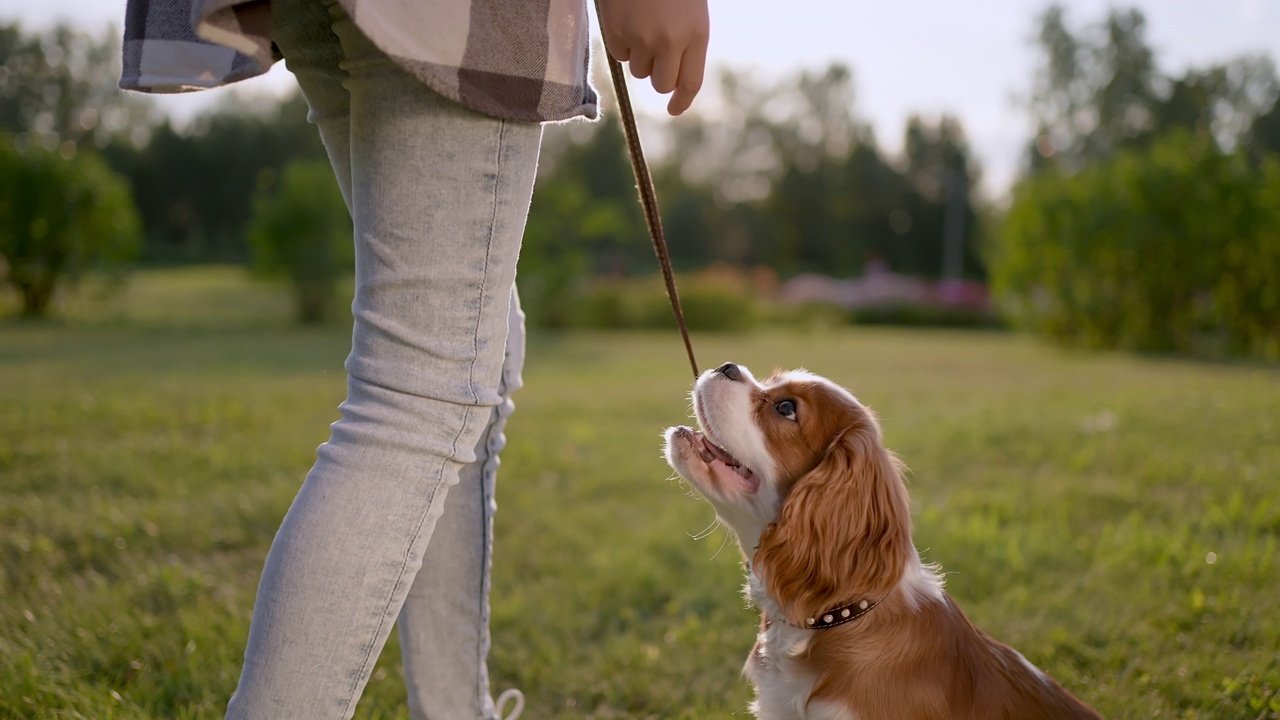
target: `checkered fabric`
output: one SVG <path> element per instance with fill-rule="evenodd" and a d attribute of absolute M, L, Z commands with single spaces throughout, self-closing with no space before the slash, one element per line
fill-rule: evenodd
<path fill-rule="evenodd" d="M 536 122 L 598 117 L 598 98 L 589 81 L 590 44 L 585 0 L 341 0 L 341 4 L 360 29 L 387 55 L 434 90 L 468 108 L 500 118 Z M 265 0 L 127 0 L 121 88 L 156 93 L 184 92 L 221 86 L 264 73 L 279 57 L 271 42 L 269 3 Z"/>

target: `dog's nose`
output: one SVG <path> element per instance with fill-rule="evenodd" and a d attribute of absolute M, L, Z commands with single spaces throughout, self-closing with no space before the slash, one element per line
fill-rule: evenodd
<path fill-rule="evenodd" d="M 718 368 L 717 368 L 716 372 L 721 374 L 733 381 L 737 381 L 741 380 L 741 373 L 738 366 L 733 363 L 726 363 Z"/>

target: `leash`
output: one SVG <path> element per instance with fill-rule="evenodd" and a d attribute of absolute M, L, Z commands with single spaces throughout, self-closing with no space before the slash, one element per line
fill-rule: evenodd
<path fill-rule="evenodd" d="M 657 258 L 661 267 L 670 304 L 682 337 L 694 377 L 699 377 L 698 365 L 695 359 L 688 329 L 680 303 L 651 175 L 644 155 L 622 65 L 608 50 L 606 45 L 606 54 L 615 93 L 621 116 L 628 151 L 647 225 Z M 600 17 L 599 0 L 596 0 L 597 19 Z"/>

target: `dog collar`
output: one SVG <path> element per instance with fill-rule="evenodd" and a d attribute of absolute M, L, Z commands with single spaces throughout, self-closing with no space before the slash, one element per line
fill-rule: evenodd
<path fill-rule="evenodd" d="M 873 602 L 866 599 L 861 599 L 829 610 L 817 617 L 807 618 L 804 628 L 815 630 L 826 629 L 851 622 L 868 613 L 878 605 L 888 594 Z"/>
<path fill-rule="evenodd" d="M 881 603 L 890 593 L 886 594 L 873 602 L 865 598 L 856 600 L 845 605 L 838 606 L 825 612 L 820 616 L 808 618 L 804 625 L 795 625 L 783 619 L 785 624 L 802 629 L 820 630 L 838 626 L 855 620 L 868 613 Z M 750 569 L 749 576 L 753 582 L 758 578 L 753 569 Z"/>

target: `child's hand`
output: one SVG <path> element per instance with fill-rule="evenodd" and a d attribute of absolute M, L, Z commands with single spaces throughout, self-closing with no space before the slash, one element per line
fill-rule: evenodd
<path fill-rule="evenodd" d="M 617 60 L 627 62 L 632 75 L 641 79 L 651 76 L 654 89 L 663 94 L 674 92 L 667 106 L 670 115 L 679 115 L 688 109 L 702 85 L 709 37 L 709 18 L 706 0 L 599 0 L 601 26 L 608 50 Z"/>

